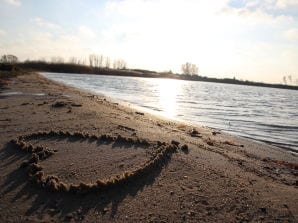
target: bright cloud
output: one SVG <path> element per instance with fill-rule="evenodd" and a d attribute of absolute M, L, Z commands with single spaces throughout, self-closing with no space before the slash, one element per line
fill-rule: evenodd
<path fill-rule="evenodd" d="M 119 44 L 119 51 L 133 51 L 138 60 L 142 60 L 144 66 L 162 69 L 162 67 L 157 67 L 154 60 L 143 58 L 148 57 L 157 58 L 167 64 L 164 68 L 170 69 L 173 64 L 178 63 L 180 68 L 180 62 L 190 59 L 199 61 L 198 57 L 208 51 L 206 43 L 209 39 L 214 39 L 217 33 L 222 31 L 220 19 L 218 21 L 216 14 L 225 3 L 222 0 L 211 3 L 206 3 L 206 1 L 152 1 L 130 0 L 125 0 L 120 3 L 116 1 L 109 1 L 106 8 L 107 19 L 116 15 L 119 17 L 119 22 L 115 22 L 112 26 L 106 29 L 103 33 L 107 40 L 115 42 Z M 216 42 L 221 41 L 219 38 Z M 178 53 L 170 53 L 174 51 Z M 211 49 L 216 43 L 212 47 L 210 44 Z"/>
<path fill-rule="evenodd" d="M 5 27 L 6 35 L 0 39 L 0 51 L 14 53 L 22 59 L 57 56 L 87 58 L 90 53 L 102 54 L 114 58 L 124 58 L 132 68 L 141 68 L 161 71 L 170 70 L 180 73 L 181 63 L 189 62 L 197 64 L 201 75 L 220 77 L 235 77 L 243 79 L 273 82 L 280 82 L 285 73 L 298 76 L 298 68 L 295 61 L 298 57 L 297 29 L 298 25 L 298 16 L 294 9 L 297 1 L 263 0 L 257 1 L 241 0 L 187 0 L 107 0 L 100 2 L 99 8 L 87 2 L 80 6 L 80 11 L 74 13 L 74 9 L 67 11 L 68 4 L 62 1 L 49 12 L 45 11 L 40 18 L 40 11 L 28 13 L 28 20 L 21 18 L 22 24 L 18 27 L 14 25 L 8 26 L 2 21 L 1 27 Z M 64 8 L 63 13 L 58 13 L 57 8 Z M 52 2 L 44 0 L 49 6 L 53 6 Z M 12 17 L 9 21 L 14 21 L 16 17 Z M 13 27 L 13 29 L 7 31 L 7 27 Z M 30 23 L 25 23 L 33 17 Z M 44 7 L 41 3 L 39 7 Z"/>
<path fill-rule="evenodd" d="M 7 43 L 5 47 L 5 52 L 10 52 L 18 56 L 23 59 L 38 59 L 42 58 L 46 59 L 51 60 L 52 57 L 62 57 L 66 59 L 74 56 L 83 61 L 94 48 L 95 43 L 94 40 L 95 35 L 87 26 L 81 26 L 71 32 L 58 35 L 51 28 L 48 32 L 44 32 L 31 30 L 26 35 L 22 34 L 18 34 L 13 41 Z"/>
<path fill-rule="evenodd" d="M 292 22 L 294 19 L 290 9 L 288 10 L 289 3 L 285 3 L 288 1 L 280 1 L 281 2 L 276 1 L 264 0 L 257 1 L 245 0 L 241 1 L 235 0 L 231 0 L 223 10 L 223 12 L 227 12 L 227 14 L 231 13 L 236 14 L 241 18 L 245 18 L 248 22 L 253 20 L 253 24 L 263 24 L 261 23 L 268 24 L 279 24 L 288 22 Z M 284 2 L 284 7 L 281 7 L 282 2 Z M 293 0 L 297 2 L 297 0 Z"/>
<path fill-rule="evenodd" d="M 240 78 L 247 79 L 259 79 L 262 74 L 264 81 L 270 81 L 279 82 L 278 74 L 282 69 L 277 63 L 284 51 L 280 43 L 271 43 L 269 38 L 280 36 L 282 27 L 293 24 L 294 18 L 286 14 L 274 14 L 267 11 L 275 5 L 264 1 L 246 1 L 242 6 L 234 7 L 227 3 L 231 1 L 189 1 L 160 1 L 124 0 L 119 3 L 118 1 L 109 1 L 106 6 L 106 17 L 112 17 L 119 16 L 121 22 L 117 22 L 103 32 L 106 39 L 110 44 L 112 50 L 118 50 L 119 54 L 127 51 L 132 52 L 126 57 L 147 68 L 164 69 L 171 68 L 179 73 L 181 64 L 188 60 L 199 65 L 202 74 L 218 76 L 219 74 L 231 76 L 235 75 Z"/>
<path fill-rule="evenodd" d="M 276 1 L 276 5 L 278 8 L 282 8 L 285 9 L 283 8 L 294 7 L 298 7 L 298 1 L 296 0 L 278 0 Z"/>
<path fill-rule="evenodd" d="M 0 37 L 2 37 L 6 35 L 6 32 L 5 31 L 0 29 Z"/>
<path fill-rule="evenodd" d="M 44 28 L 51 29 L 59 29 L 60 27 L 59 25 L 46 21 L 43 19 L 39 17 L 35 18 L 32 21 L 39 26 Z"/>
<path fill-rule="evenodd" d="M 292 41 L 297 41 L 298 43 L 298 28 L 294 28 L 287 30 L 284 34 L 284 36 L 287 40 Z"/>
<path fill-rule="evenodd" d="M 79 30 L 80 37 L 85 38 L 93 38 L 95 37 L 95 33 L 89 28 L 85 26 L 81 26 L 80 25 Z"/>
<path fill-rule="evenodd" d="M 3 1 L 11 5 L 16 6 L 20 6 L 21 5 L 21 1 L 19 0 L 5 0 Z"/>

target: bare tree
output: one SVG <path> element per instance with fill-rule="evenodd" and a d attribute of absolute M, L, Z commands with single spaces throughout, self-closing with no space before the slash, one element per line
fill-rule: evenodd
<path fill-rule="evenodd" d="M 285 75 L 283 78 L 283 81 L 286 86 L 287 84 L 287 79 Z"/>
<path fill-rule="evenodd" d="M 96 55 L 94 54 L 90 54 L 89 57 L 89 65 L 90 67 L 94 67 L 95 65 L 95 59 Z"/>
<path fill-rule="evenodd" d="M 103 65 L 103 59 L 104 59 L 103 55 L 96 55 L 95 58 L 95 66 L 98 67 L 102 67 Z"/>
<path fill-rule="evenodd" d="M 111 58 L 107 57 L 105 59 L 105 68 L 110 68 L 110 59 Z"/>
<path fill-rule="evenodd" d="M 70 57 L 69 59 L 69 63 L 74 64 L 78 64 L 78 59 L 75 57 Z"/>
<path fill-rule="evenodd" d="M 79 59 L 78 62 L 79 65 L 86 65 L 87 63 L 86 59 L 84 57 L 83 59 Z"/>
<path fill-rule="evenodd" d="M 111 67 L 111 59 L 109 57 L 105 57 L 102 55 L 90 54 L 89 57 L 89 63 L 90 67 L 103 67 L 107 68 L 107 69 Z M 112 65 L 114 69 L 126 69 L 127 64 L 126 63 L 124 60 L 120 59 L 116 60 L 115 60 Z"/>
<path fill-rule="evenodd" d="M 116 60 L 113 62 L 113 68 L 116 69 L 126 69 L 127 64 L 124 60 L 120 59 Z"/>
<path fill-rule="evenodd" d="M 199 71 L 198 67 L 194 64 L 192 64 L 188 62 L 184 64 L 183 64 L 181 68 L 183 73 L 183 74 L 188 75 L 198 75 L 198 71 Z"/>
<path fill-rule="evenodd" d="M 52 63 L 64 63 L 64 58 L 62 57 L 52 57 L 51 60 Z"/>
<path fill-rule="evenodd" d="M 101 55 L 99 57 L 99 67 L 103 67 L 104 57 L 105 56 Z"/>
<path fill-rule="evenodd" d="M 103 67 L 104 58 L 103 55 L 90 54 L 89 57 L 89 63 L 90 67 Z"/>
<path fill-rule="evenodd" d="M 113 63 L 113 69 L 117 69 L 117 61 L 116 59 Z"/>
<path fill-rule="evenodd" d="M 45 57 L 41 57 L 36 61 L 42 62 L 46 62 L 46 58 Z"/>
<path fill-rule="evenodd" d="M 99 59 L 98 55 L 94 55 L 94 67 L 99 67 Z"/>
<path fill-rule="evenodd" d="M 16 56 L 12 55 L 2 55 L 1 60 L 0 58 L 0 63 L 14 64 L 18 62 L 18 58 Z"/>
<path fill-rule="evenodd" d="M 292 81 L 292 76 L 290 75 L 289 74 L 288 79 L 288 80 L 291 85 Z"/>

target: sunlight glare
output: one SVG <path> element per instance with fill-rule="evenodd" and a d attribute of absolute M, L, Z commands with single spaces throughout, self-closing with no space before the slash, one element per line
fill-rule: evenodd
<path fill-rule="evenodd" d="M 167 117 L 171 118 L 175 118 L 177 113 L 177 98 L 179 95 L 180 90 L 181 92 L 181 84 L 179 81 L 167 79 L 163 79 L 159 80 L 156 80 L 158 88 L 159 100 L 159 104 L 162 111 L 166 116 Z"/>

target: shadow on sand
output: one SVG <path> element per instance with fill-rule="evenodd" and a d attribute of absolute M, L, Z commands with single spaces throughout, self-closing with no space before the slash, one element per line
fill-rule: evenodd
<path fill-rule="evenodd" d="M 128 196 L 134 197 L 147 186 L 152 185 L 161 172 L 163 167 L 167 166 L 171 159 L 170 155 L 162 164 L 157 166 L 155 169 L 145 176 L 142 176 L 133 181 L 129 181 L 123 185 L 111 188 L 103 192 L 92 192 L 85 194 L 73 194 L 61 192 L 52 192 L 42 188 L 30 182 L 28 178 L 26 169 L 18 168 L 21 161 L 28 158 L 28 153 L 21 151 L 9 142 L 0 152 L 0 160 L 10 160 L 5 164 L 6 168 L 13 169 L 2 182 L 5 182 L 0 187 L 3 195 L 10 193 L 14 194 L 12 201 L 23 201 L 30 204 L 25 214 L 27 216 L 33 216 L 37 213 L 45 214 L 56 217 L 61 220 L 72 219 L 76 221 L 82 220 L 90 211 L 107 216 L 111 219 L 117 214 L 119 204 Z M 56 140 L 64 140 L 58 137 L 57 136 Z M 114 146 L 119 146 L 117 142 Z M 70 141 L 75 141 L 75 139 L 71 139 Z"/>

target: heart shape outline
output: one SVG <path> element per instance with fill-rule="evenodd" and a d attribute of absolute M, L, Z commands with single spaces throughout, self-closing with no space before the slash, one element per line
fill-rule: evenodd
<path fill-rule="evenodd" d="M 89 183 L 81 182 L 77 184 L 67 183 L 63 182 L 59 177 L 51 175 L 44 175 L 43 168 L 39 163 L 39 162 L 46 159 L 55 154 L 55 151 L 43 146 L 35 146 L 25 141 L 35 137 L 53 137 L 57 136 L 68 137 L 77 137 L 83 139 L 88 139 L 111 143 L 112 142 L 119 142 L 128 143 L 133 145 L 146 146 L 155 145 L 146 140 L 137 138 L 137 139 L 123 137 L 119 135 L 116 137 L 104 134 L 99 136 L 86 133 L 78 132 L 49 131 L 50 132 L 39 132 L 20 136 L 10 141 L 21 150 L 32 154 L 31 158 L 23 162 L 20 167 L 23 168 L 27 168 L 29 180 L 43 188 L 56 192 L 61 192 L 77 194 L 83 194 L 93 192 L 101 192 L 114 187 L 118 187 L 132 180 L 138 179 L 155 168 L 162 165 L 166 159 L 179 149 L 179 145 L 173 142 L 170 144 L 158 141 L 156 143 L 156 149 L 151 157 L 140 165 L 132 170 L 127 170 L 115 176 L 99 179 L 94 183 Z"/>

